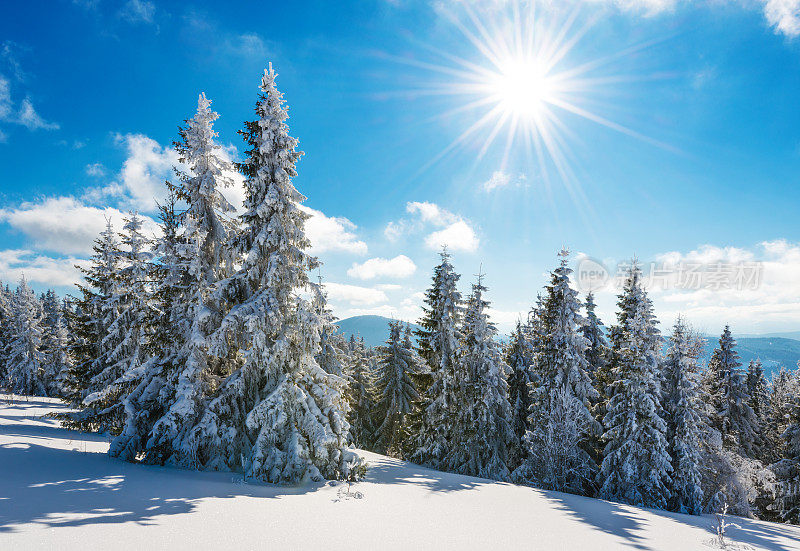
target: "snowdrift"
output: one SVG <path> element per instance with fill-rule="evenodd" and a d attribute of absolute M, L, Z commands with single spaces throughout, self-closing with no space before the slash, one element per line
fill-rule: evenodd
<path fill-rule="evenodd" d="M 439 472 L 363 451 L 370 466 L 367 478 L 358 484 L 324 483 L 288 488 L 251 482 L 234 473 L 205 473 L 125 463 L 107 457 L 108 438 L 65 430 L 42 415 L 64 409 L 55 399 L 8 397 L 0 400 L 0 550 L 55 549 L 329 549 L 579 549 L 583 551 L 610 549 L 698 550 L 720 548 L 714 541 L 712 516 L 696 517 L 632 507 L 603 501 Z M 739 527 L 728 528 L 728 549 L 800 550 L 800 527 L 731 518 Z"/>

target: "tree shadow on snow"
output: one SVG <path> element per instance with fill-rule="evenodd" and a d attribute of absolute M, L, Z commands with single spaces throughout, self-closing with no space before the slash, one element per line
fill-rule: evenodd
<path fill-rule="evenodd" d="M 492 480 L 464 476 L 435 470 L 423 467 L 397 459 L 381 456 L 378 460 L 367 458 L 368 468 L 365 481 L 378 484 L 401 485 L 410 485 L 422 487 L 432 492 L 448 492 L 470 490 L 488 484 L 503 484 Z"/>
<path fill-rule="evenodd" d="M 623 539 L 634 549 L 651 549 L 645 542 L 644 534 L 649 520 L 630 506 L 597 499 L 551 491 L 543 491 L 544 497 L 564 512 L 582 522 L 607 533 L 615 535 Z M 781 540 L 791 541 L 798 536 L 796 528 L 774 523 L 761 522 L 739 517 L 731 517 L 729 522 L 738 524 L 741 528 L 731 527 L 726 530 L 726 539 L 731 542 L 741 543 L 760 548 L 773 549 L 777 551 L 796 551 L 798 547 L 784 545 Z M 664 518 L 670 519 L 680 524 L 694 526 L 708 532 L 708 540 L 711 541 L 716 535 L 714 530 L 715 518 L 711 515 L 688 515 L 647 508 L 648 513 Z"/>
<path fill-rule="evenodd" d="M 29 440 L 0 444 L 0 533 L 15 531 L 16 526 L 29 523 L 50 527 L 78 526 L 96 524 L 135 522 L 141 525 L 157 524 L 159 516 L 191 513 L 204 498 L 232 498 L 243 496 L 271 498 L 312 492 L 324 486 L 316 483 L 293 487 L 260 484 L 241 484 L 241 474 L 226 472 L 201 472 L 129 463 L 108 457 L 105 453 L 79 451 L 83 440 L 106 440 L 101 436 L 77 433 L 70 450 L 45 445 L 48 439 L 65 440 L 65 431 L 53 425 L 7 425 L 0 427 L 0 435 L 17 436 Z"/>

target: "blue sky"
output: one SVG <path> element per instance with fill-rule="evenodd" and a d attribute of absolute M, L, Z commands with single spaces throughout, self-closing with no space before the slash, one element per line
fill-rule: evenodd
<path fill-rule="evenodd" d="M 242 143 L 236 132 L 251 115 L 261 72 L 271 60 L 290 108 L 290 127 L 305 152 L 296 182 L 315 214 L 309 229 L 337 315 L 374 313 L 414 319 L 441 243 L 448 243 L 465 292 L 478 270 L 485 272 L 496 321 L 504 331 L 532 304 L 562 246 L 572 249 L 576 263 L 589 256 L 609 268 L 635 255 L 644 263 L 759 264 L 759 283 L 754 289 L 652 288 L 657 311 L 666 326 L 681 312 L 701 330 L 717 333 L 727 321 L 738 331 L 751 333 L 800 330 L 800 242 L 797 212 L 800 200 L 800 0 L 581 0 L 535 5 L 536 63 L 550 45 L 568 45 L 547 75 L 569 75 L 548 90 L 537 113 L 523 113 L 503 94 L 499 114 L 459 142 L 459 138 L 495 105 L 484 91 L 485 71 L 497 71 L 485 54 L 513 40 L 515 9 L 526 22 L 532 5 L 496 0 L 469 3 L 416 1 L 239 3 L 234 7 L 202 2 L 67 0 L 9 5 L 0 27 L 0 279 L 14 282 L 23 272 L 39 288 L 53 286 L 66 293 L 106 216 L 118 222 L 129 208 L 153 216 L 154 201 L 176 158 L 169 148 L 180 122 L 194 113 L 198 92 L 205 92 L 221 116 L 216 126 L 227 155 L 236 159 Z M 543 116 L 556 146 L 539 157 L 525 136 L 537 134 Z M 602 316 L 611 322 L 615 289 L 610 285 L 597 290 Z M 506 139 L 514 115 L 533 133 L 518 130 Z M 463 81 L 482 83 L 477 93 Z"/>

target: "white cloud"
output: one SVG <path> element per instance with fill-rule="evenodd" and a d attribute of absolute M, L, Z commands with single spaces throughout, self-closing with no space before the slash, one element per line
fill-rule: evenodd
<path fill-rule="evenodd" d="M 88 206 L 71 197 L 51 197 L 36 203 L 23 203 L 19 207 L 0 209 L 0 220 L 26 235 L 31 240 L 33 248 L 51 251 L 61 254 L 87 254 L 91 252 L 93 242 L 105 227 L 106 219 L 110 218 L 116 227 L 121 227 L 122 220 L 127 214 L 117 209 L 109 207 L 103 208 Z M 143 217 L 145 235 L 155 235 L 159 229 L 157 225 L 151 218 Z"/>
<path fill-rule="evenodd" d="M 384 291 L 390 291 L 388 292 L 398 291 L 403 289 L 403 286 L 398 284 L 377 284 L 374 288 Z"/>
<path fill-rule="evenodd" d="M 305 222 L 306 234 L 312 245 L 311 251 L 313 255 L 328 252 L 345 252 L 353 254 L 367 254 L 367 244 L 363 241 L 359 240 L 353 231 L 358 227 L 345 217 L 329 217 L 320 211 L 301 205 L 301 209 L 312 217 Z"/>
<path fill-rule="evenodd" d="M 45 256 L 41 256 L 30 250 L 2 250 L 0 254 L 0 280 L 7 282 L 16 282 L 24 275 L 29 282 L 33 282 L 48 286 L 70 286 L 81 280 L 81 274 L 76 265 L 85 265 L 87 261 L 72 257 L 55 259 Z"/>
<path fill-rule="evenodd" d="M 790 37 L 797 37 L 800 33 L 800 0 L 761 0 L 764 4 L 764 14 L 769 24 L 778 32 Z"/>
<path fill-rule="evenodd" d="M 504 187 L 508 186 L 511 181 L 511 177 L 508 173 L 501 171 L 495 171 L 492 175 L 488 181 L 484 182 L 482 186 L 486 192 L 490 192 L 495 189 Z"/>
<path fill-rule="evenodd" d="M 452 251 L 460 251 L 473 252 L 479 247 L 479 240 L 473 228 L 464 220 L 460 220 L 441 230 L 433 232 L 425 238 L 425 243 L 427 247 L 434 250 L 438 250 L 445 246 Z"/>
<path fill-rule="evenodd" d="M 29 98 L 25 98 L 22 103 L 19 116 L 19 123 L 31 130 L 42 129 L 51 130 L 55 130 L 59 128 L 59 124 L 57 123 L 45 121 L 35 110 Z"/>
<path fill-rule="evenodd" d="M 143 23 L 150 24 L 154 22 L 154 17 L 156 9 L 155 5 L 151 2 L 146 0 L 128 0 L 119 11 L 119 16 L 130 23 Z"/>
<path fill-rule="evenodd" d="M 778 34 L 782 34 L 788 37 L 795 37 L 800 35 L 800 0 L 719 0 L 716 4 L 728 4 L 733 5 L 744 4 L 746 8 L 751 6 L 760 9 L 767 22 Z M 672 11 L 680 4 L 688 4 L 693 3 L 703 5 L 715 5 L 705 0 L 583 0 L 589 3 L 611 5 L 623 11 L 641 14 L 647 16 L 653 16 Z"/>
<path fill-rule="evenodd" d="M 30 130 L 56 130 L 60 127 L 58 123 L 45 121 L 34 108 L 32 101 L 29 97 L 25 97 L 19 105 L 15 105 L 12 96 L 12 90 L 11 81 L 0 73 L 0 122 L 24 126 Z M 16 83 L 15 87 L 19 88 L 19 84 L 24 84 L 24 75 L 16 58 L 11 49 L 10 43 L 6 41 L 3 45 L 0 57 L 13 75 Z M 4 141 L 5 134 L 0 133 L 0 141 Z"/>
<path fill-rule="evenodd" d="M 422 222 L 427 223 L 431 223 L 437 225 L 443 225 L 454 222 L 458 220 L 457 216 L 433 203 L 427 202 L 408 202 L 405 210 L 410 214 L 418 214 Z"/>
<path fill-rule="evenodd" d="M 131 208 L 150 213 L 156 209 L 156 201 L 163 201 L 167 192 L 164 181 L 173 177 L 173 167 L 179 165 L 177 152 L 169 146 L 162 146 L 154 140 L 142 134 L 131 134 L 121 135 L 117 134 L 114 139 L 127 150 L 127 157 L 116 180 L 97 193 L 90 192 L 89 196 L 94 199 L 100 199 L 104 195 L 109 195 L 120 200 L 126 208 Z"/>
<path fill-rule="evenodd" d="M 420 232 L 431 226 L 442 228 L 427 235 L 424 239 L 425 245 L 429 248 L 437 250 L 446 245 L 449 249 L 472 252 L 479 247 L 479 239 L 471 223 L 461 216 L 453 213 L 431 202 L 408 202 L 405 209 L 411 217 L 388 223 L 384 230 L 384 234 L 388 240 L 394 242 L 400 239 L 403 235 Z"/>
<path fill-rule="evenodd" d="M 379 258 L 372 258 L 360 264 L 354 263 L 351 268 L 346 272 L 348 276 L 365 280 L 380 277 L 405 278 L 411 276 L 416 270 L 416 266 L 410 258 L 404 255 L 399 255 L 391 259 Z"/>
<path fill-rule="evenodd" d="M 97 177 L 104 177 L 106 174 L 106 170 L 103 164 L 98 162 L 86 165 L 85 169 L 85 173 L 90 176 Z"/>
<path fill-rule="evenodd" d="M 382 290 L 354 285 L 326 282 L 324 286 L 328 294 L 328 299 L 332 301 L 340 301 L 355 305 L 370 305 L 388 301 L 388 297 Z"/>
<path fill-rule="evenodd" d="M 713 334 L 718 333 L 729 322 L 736 332 L 758 333 L 779 331 L 800 326 L 800 244 L 781 240 L 760 243 L 752 248 L 724 247 L 706 245 L 687 252 L 673 251 L 656 256 L 655 267 L 668 269 L 669 285 L 662 286 L 660 277 L 648 290 L 655 304 L 655 310 L 667 330 L 678 313 L 682 315 L 699 330 Z M 685 275 L 697 265 L 704 265 L 702 269 L 721 274 L 720 284 L 691 284 L 690 275 L 686 275 L 682 281 L 677 280 L 676 270 L 683 266 Z M 619 290 L 607 286 L 601 293 L 605 294 L 604 301 L 612 308 L 613 300 L 606 300 Z M 730 283 L 735 281 L 736 274 L 741 274 L 745 280 L 752 276 L 757 285 Z M 606 317 L 614 315 L 609 311 L 601 313 Z M 650 264 L 642 263 L 646 273 Z M 728 269 L 733 271 L 731 276 L 726 275 Z M 650 281 L 645 275 L 645 283 Z"/>
<path fill-rule="evenodd" d="M 497 170 L 491 175 L 490 179 L 483 183 L 482 187 L 487 193 L 497 189 L 511 186 L 518 187 L 526 181 L 526 175 L 521 173 L 515 177 L 508 173 L 501 170 Z"/>

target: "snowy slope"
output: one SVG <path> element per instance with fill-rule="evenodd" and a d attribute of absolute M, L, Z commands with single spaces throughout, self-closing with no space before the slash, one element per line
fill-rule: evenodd
<path fill-rule="evenodd" d="M 239 475 L 228 473 L 203 473 L 123 463 L 103 455 L 108 443 L 103 437 L 66 431 L 40 416 L 61 408 L 54 399 L 0 400 L 0 549 L 263 549 L 547 549 L 666 549 L 693 550 L 710 549 L 712 519 L 645 510 L 596 500 L 442 473 L 365 452 L 371 467 L 366 480 L 351 487 L 359 496 L 346 496 L 346 484 L 312 484 L 297 488 L 242 483 Z M 800 528 L 733 518 L 742 527 L 729 529 L 734 549 L 800 550 Z"/>

